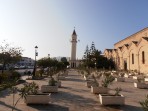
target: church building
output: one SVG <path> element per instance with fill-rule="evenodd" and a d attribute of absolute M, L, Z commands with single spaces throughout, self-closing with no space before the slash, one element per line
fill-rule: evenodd
<path fill-rule="evenodd" d="M 148 75 L 148 28 L 145 28 L 141 30 L 134 34 L 129 36 L 122 40 L 114 44 L 114 49 L 105 49 L 104 54 L 104 56 L 108 58 L 113 60 L 116 66 L 116 69 L 121 70 L 134 70 L 140 73 L 147 73 Z"/>

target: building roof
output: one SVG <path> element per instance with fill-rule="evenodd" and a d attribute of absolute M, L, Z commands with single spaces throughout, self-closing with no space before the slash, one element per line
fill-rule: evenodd
<path fill-rule="evenodd" d="M 121 50 L 123 48 L 121 47 L 117 47 Z"/>
<path fill-rule="evenodd" d="M 105 49 L 108 51 L 112 52 L 113 49 Z"/>
<path fill-rule="evenodd" d="M 138 42 L 139 41 L 131 41 L 136 45 Z"/>
<path fill-rule="evenodd" d="M 114 49 L 105 49 L 103 53 L 105 53 L 105 51 L 110 52 L 114 51 L 112 50 Z"/>
<path fill-rule="evenodd" d="M 147 41 L 148 41 L 148 37 L 141 37 L 144 39 Z"/>
<path fill-rule="evenodd" d="M 72 35 L 77 35 L 75 29 L 74 30 Z"/>
<path fill-rule="evenodd" d="M 115 45 L 127 39 L 132 37 L 137 34 L 146 30 L 148 30 L 148 27 L 145 28 L 129 36 L 124 39 L 123 39 L 118 42 L 113 45 Z"/>

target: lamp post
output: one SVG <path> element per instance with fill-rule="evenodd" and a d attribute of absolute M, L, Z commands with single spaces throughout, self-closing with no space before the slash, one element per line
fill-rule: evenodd
<path fill-rule="evenodd" d="M 95 70 L 96 68 L 96 61 L 95 63 Z"/>
<path fill-rule="evenodd" d="M 50 58 L 50 54 L 48 54 L 48 58 Z"/>
<path fill-rule="evenodd" d="M 33 72 L 33 77 L 32 78 L 36 77 L 35 76 L 36 68 L 36 56 L 38 56 L 38 52 L 37 51 L 38 47 L 36 45 L 35 47 L 35 59 Z"/>

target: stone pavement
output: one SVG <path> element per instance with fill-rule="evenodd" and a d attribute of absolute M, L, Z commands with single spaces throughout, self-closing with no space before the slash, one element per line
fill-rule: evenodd
<path fill-rule="evenodd" d="M 142 111 L 140 104 L 139 106 L 139 101 L 144 99 L 146 94 L 147 92 L 148 94 L 148 90 L 144 89 L 137 89 L 133 87 L 133 83 L 132 79 L 127 79 L 126 82 L 123 83 L 119 82 L 115 82 L 111 85 L 110 90 L 111 88 L 111 94 L 113 91 L 113 89 L 120 86 L 122 89 L 122 94 L 125 95 L 125 106 L 102 106 L 99 101 L 98 96 L 90 93 L 90 88 L 88 88 L 85 86 L 85 82 L 83 78 L 79 75 L 77 73 L 75 70 L 70 70 L 69 72 L 69 76 L 64 80 L 62 82 L 62 88 L 59 88 L 59 92 L 51 95 L 51 100 L 49 104 L 47 105 L 26 105 L 22 99 L 17 105 L 15 111 Z M 0 96 L 0 111 L 11 111 L 12 99 L 12 95 L 6 90 L 2 92 L 2 93 Z M 40 86 L 44 84 L 48 84 L 48 78 L 41 80 L 33 80 Z M 16 98 L 20 97 L 18 96 L 20 95 L 16 94 Z M 21 87 L 23 85 L 18 85 L 18 87 Z M 29 82 L 31 82 L 31 80 L 26 81 Z"/>

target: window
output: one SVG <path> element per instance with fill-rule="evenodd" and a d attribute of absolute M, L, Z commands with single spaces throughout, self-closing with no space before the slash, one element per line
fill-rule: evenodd
<path fill-rule="evenodd" d="M 143 50 L 142 53 L 142 63 L 145 64 L 145 54 Z"/>
<path fill-rule="evenodd" d="M 132 54 L 132 64 L 134 64 L 134 54 Z"/>

